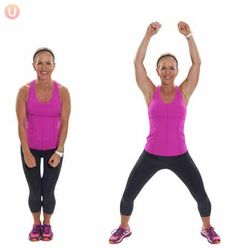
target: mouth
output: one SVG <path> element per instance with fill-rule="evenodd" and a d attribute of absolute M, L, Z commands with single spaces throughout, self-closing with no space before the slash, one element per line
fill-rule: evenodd
<path fill-rule="evenodd" d="M 45 71 L 41 71 L 39 72 L 43 75 L 47 75 L 49 73 Z"/>
<path fill-rule="evenodd" d="M 173 77 L 165 76 L 164 79 L 169 80 L 173 79 L 171 78 Z"/>

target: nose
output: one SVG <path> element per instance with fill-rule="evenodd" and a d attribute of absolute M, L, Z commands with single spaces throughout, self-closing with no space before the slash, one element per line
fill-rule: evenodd
<path fill-rule="evenodd" d="M 167 76 L 171 74 L 171 70 L 167 68 L 166 70 L 166 74 Z"/>
<path fill-rule="evenodd" d="M 42 70 L 44 70 L 48 67 L 47 66 L 44 62 L 42 65 Z"/>

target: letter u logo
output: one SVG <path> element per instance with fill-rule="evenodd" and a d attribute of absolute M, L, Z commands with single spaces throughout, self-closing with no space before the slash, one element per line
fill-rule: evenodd
<path fill-rule="evenodd" d="M 7 5 L 5 9 L 5 13 L 6 17 L 8 17 L 10 19 L 14 19 L 18 17 L 20 12 L 19 8 L 18 6 L 14 4 L 9 4 L 11 5 Z"/>

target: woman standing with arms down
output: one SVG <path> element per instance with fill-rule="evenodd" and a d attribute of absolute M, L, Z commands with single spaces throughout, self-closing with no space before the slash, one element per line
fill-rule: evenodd
<path fill-rule="evenodd" d="M 156 172 L 162 169 L 170 169 L 183 181 L 198 204 L 198 209 L 203 223 L 201 233 L 211 243 L 215 244 L 220 242 L 220 238 L 216 233 L 210 223 L 211 203 L 205 191 L 202 179 L 198 170 L 187 150 L 184 135 L 184 125 L 186 114 L 186 108 L 190 98 L 198 82 L 201 62 L 197 48 L 188 24 L 179 21 L 178 28 L 180 33 L 186 37 L 188 43 L 192 64 L 186 79 L 181 83 L 179 87 L 174 85 L 174 80 L 178 73 L 178 62 L 175 56 L 171 54 L 163 54 L 157 61 L 156 70 L 161 81 L 161 85 L 156 87 L 148 77 L 143 63 L 148 45 L 151 37 L 157 33 L 161 26 L 158 22 L 149 24 L 146 33 L 136 55 L 135 62 L 136 81 L 144 96 L 148 107 L 148 111 L 150 126 L 150 131 L 145 148 L 129 176 L 125 190 L 122 197 L 120 206 L 121 218 L 121 225 L 114 231 L 109 239 L 110 243 L 115 244 L 120 242 L 126 237 L 131 236 L 131 231 L 128 223 L 133 210 L 134 201 L 141 189 Z"/>
<path fill-rule="evenodd" d="M 55 58 L 53 52 L 47 48 L 40 48 L 34 53 L 33 60 L 33 66 L 38 78 L 20 88 L 17 98 L 16 109 L 18 121 L 18 128 L 21 145 L 21 152 L 23 168 L 28 184 L 30 193 L 28 202 L 33 218 L 34 224 L 29 236 L 29 240 L 34 241 L 43 240 L 47 241 L 53 239 L 53 234 L 50 223 L 51 217 L 54 211 L 55 205 L 55 199 L 54 192 L 56 183 L 58 179 L 61 168 L 63 157 L 64 146 L 67 134 L 70 111 L 70 98 L 68 90 L 63 86 L 50 78 L 55 67 Z M 43 158 L 44 168 L 42 177 L 41 178 L 40 167 L 41 158 Z M 41 222 L 41 208 L 43 211 L 43 222 Z"/>

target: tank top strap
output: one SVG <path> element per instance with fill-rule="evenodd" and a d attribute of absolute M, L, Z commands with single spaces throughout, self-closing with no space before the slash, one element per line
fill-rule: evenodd
<path fill-rule="evenodd" d="M 34 100 L 35 96 L 35 93 L 34 95 L 35 91 L 35 80 L 34 80 L 30 82 L 29 86 L 28 99 L 32 99 L 33 98 Z"/>
<path fill-rule="evenodd" d="M 183 100 L 183 98 L 180 90 L 178 86 L 174 87 L 176 88 L 176 98 L 182 100 Z"/>
<path fill-rule="evenodd" d="M 59 83 L 55 81 L 54 82 L 55 89 L 59 90 L 58 89 L 59 87 Z"/>
<path fill-rule="evenodd" d="M 178 86 L 175 86 L 175 96 L 176 100 L 180 99 L 181 100 L 183 99 L 182 95 Z M 160 86 L 157 86 L 153 95 L 153 98 L 151 99 L 160 99 Z"/>
<path fill-rule="evenodd" d="M 53 95 L 57 95 L 59 92 L 59 86 L 57 82 L 55 81 L 54 80 L 53 89 Z"/>
<path fill-rule="evenodd" d="M 59 90 L 59 83 L 55 81 L 54 82 L 53 97 L 52 95 L 53 99 L 59 99 L 57 100 L 61 101 Z"/>
<path fill-rule="evenodd" d="M 153 98 L 155 99 L 159 99 L 160 97 L 160 86 L 157 86 L 154 93 Z"/>

